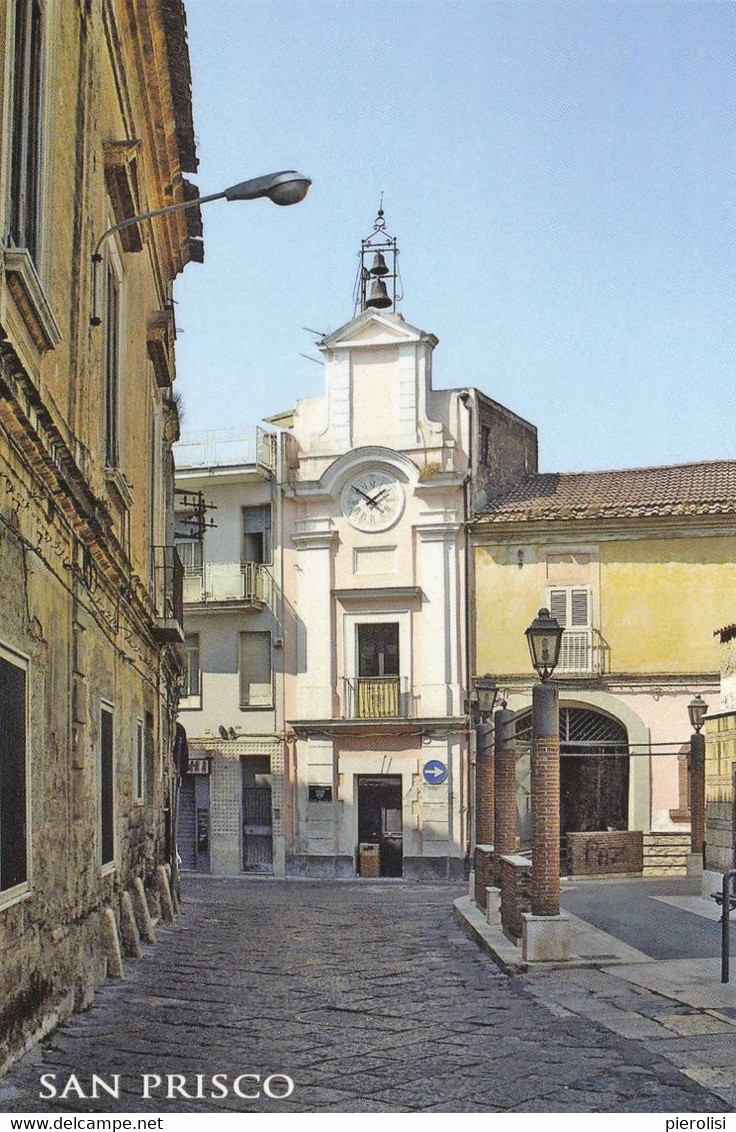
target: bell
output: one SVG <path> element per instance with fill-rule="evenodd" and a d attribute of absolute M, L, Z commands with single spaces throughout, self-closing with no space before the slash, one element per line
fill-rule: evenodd
<path fill-rule="evenodd" d="M 370 275 L 375 276 L 384 276 L 389 274 L 389 270 L 386 264 L 383 254 L 379 251 L 375 253 L 373 264 L 370 269 Z"/>
<path fill-rule="evenodd" d="M 370 296 L 366 302 L 366 308 L 373 308 L 382 309 L 392 306 L 392 300 L 388 295 L 385 283 L 381 279 L 377 279 L 372 282 Z"/>

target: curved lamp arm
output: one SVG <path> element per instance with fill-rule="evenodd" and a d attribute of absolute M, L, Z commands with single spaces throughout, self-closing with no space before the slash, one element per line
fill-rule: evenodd
<path fill-rule="evenodd" d="M 180 211 L 221 199 L 229 201 L 250 200 L 267 197 L 280 207 L 297 203 L 304 199 L 311 184 L 311 179 L 293 170 L 288 170 L 247 180 L 231 186 L 220 192 L 177 203 L 130 217 L 107 229 L 98 240 L 92 257 L 93 269 L 93 285 L 91 325 L 98 326 L 101 322 L 98 312 L 98 265 L 102 259 L 100 250 L 104 242 L 113 234 L 143 221 L 157 216 Z"/>

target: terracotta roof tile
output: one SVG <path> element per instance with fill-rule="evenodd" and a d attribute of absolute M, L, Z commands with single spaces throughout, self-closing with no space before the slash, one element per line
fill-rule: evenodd
<path fill-rule="evenodd" d="M 736 461 L 723 460 L 676 465 L 594 472 L 537 474 L 527 477 L 490 498 L 477 520 L 481 523 L 502 522 L 618 518 L 655 516 L 677 516 L 736 513 Z"/>

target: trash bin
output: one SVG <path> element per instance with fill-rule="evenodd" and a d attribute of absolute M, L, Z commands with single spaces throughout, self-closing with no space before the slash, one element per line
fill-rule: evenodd
<path fill-rule="evenodd" d="M 380 845 L 373 843 L 360 843 L 359 848 L 359 872 L 361 877 L 380 877 Z"/>

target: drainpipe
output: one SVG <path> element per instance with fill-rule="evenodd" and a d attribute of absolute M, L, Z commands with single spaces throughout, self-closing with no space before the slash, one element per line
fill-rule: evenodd
<path fill-rule="evenodd" d="M 470 583 L 471 577 L 469 524 L 472 513 L 472 500 L 471 496 L 474 458 L 474 403 L 472 393 L 469 389 L 459 393 L 459 399 L 467 410 L 468 444 L 468 471 L 463 481 L 464 568 L 463 573 L 464 597 L 464 667 L 465 697 L 469 702 L 471 686 L 471 628 Z M 468 732 L 466 752 L 467 764 L 467 772 L 465 785 L 466 795 L 466 871 L 469 876 L 471 857 L 474 840 L 474 802 L 473 763 L 471 757 L 471 740 Z"/>

